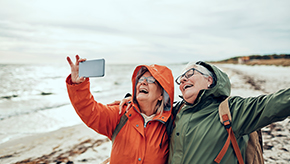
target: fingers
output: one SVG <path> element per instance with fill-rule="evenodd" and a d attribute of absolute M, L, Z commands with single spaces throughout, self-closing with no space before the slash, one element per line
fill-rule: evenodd
<path fill-rule="evenodd" d="M 122 108 L 123 106 L 127 104 L 129 100 L 128 101 L 125 97 L 121 102 L 119 106 Z"/>
<path fill-rule="evenodd" d="M 119 107 L 119 114 L 123 113 L 122 112 L 122 109 L 125 103 L 125 101 L 123 101 L 124 99 L 121 101 L 120 100 Z"/>
<path fill-rule="evenodd" d="M 122 109 L 125 105 L 130 104 L 128 106 L 130 106 L 131 100 L 130 102 L 131 98 L 132 97 L 127 97 L 125 98 L 121 101 L 121 102 L 119 106 L 119 115 L 122 111 Z M 128 108 L 129 107 L 127 107 L 127 108 Z M 126 110 L 127 110 L 127 109 L 126 108 Z"/>
<path fill-rule="evenodd" d="M 70 66 L 74 65 L 73 64 L 73 63 L 70 58 L 71 57 L 67 56 L 67 60 Z"/>
<path fill-rule="evenodd" d="M 81 77 L 79 78 L 80 82 L 84 82 L 85 80 L 85 78 L 83 77 Z"/>
<path fill-rule="evenodd" d="M 131 101 L 128 101 L 131 99 L 125 98 L 121 101 L 121 102 L 119 106 L 119 114 L 123 113 L 122 112 L 122 108 L 126 105 L 128 105 L 126 109 L 126 113 L 128 111 L 131 106 Z"/>
<path fill-rule="evenodd" d="M 126 109 L 125 112 L 129 112 L 128 111 L 132 105 L 129 100 L 129 104 Z"/>
<path fill-rule="evenodd" d="M 77 55 L 75 56 L 76 60 L 76 63 L 74 64 L 79 65 L 79 59 L 80 59 L 79 55 Z"/>
<path fill-rule="evenodd" d="M 67 58 L 66 58 L 70 66 L 73 66 L 73 63 L 70 57 L 68 55 Z M 76 63 L 74 64 L 78 65 L 78 63 L 77 63 L 80 58 L 77 54 L 76 56 Z"/>
<path fill-rule="evenodd" d="M 78 84 L 83 82 L 87 79 L 84 77 L 79 77 L 79 62 L 84 61 L 87 59 L 83 59 L 78 56 L 80 55 L 77 55 L 75 56 L 76 60 L 75 65 L 72 61 L 70 57 L 67 57 L 67 60 L 71 68 L 71 72 L 72 82 L 76 84 Z"/>
<path fill-rule="evenodd" d="M 75 65 L 78 66 L 79 65 L 79 61 L 80 62 L 86 61 L 86 58 L 80 58 L 79 55 L 77 55 L 75 56 L 76 60 Z M 72 67 L 73 63 L 69 56 L 67 56 L 67 60 L 70 66 L 71 65 Z"/>
<path fill-rule="evenodd" d="M 80 58 L 79 61 L 80 62 L 86 61 L 86 59 L 84 58 Z"/>
<path fill-rule="evenodd" d="M 86 59 L 84 58 L 80 58 L 79 55 L 76 55 L 76 63 L 74 63 L 78 66 L 80 62 L 86 61 Z"/>
<path fill-rule="evenodd" d="M 124 106 L 119 105 L 119 114 L 123 113 L 122 112 L 122 107 Z M 121 103 L 120 102 L 120 104 L 121 104 Z"/>
<path fill-rule="evenodd" d="M 124 100 L 121 101 L 116 100 L 112 103 L 106 105 L 110 106 L 119 105 L 119 114 L 123 113 L 122 112 L 122 108 L 128 103 L 128 105 L 126 109 L 126 113 L 128 111 L 131 106 L 131 102 L 130 101 L 126 102 L 128 101 L 122 101 Z M 127 99 L 123 99 L 125 100 Z"/>
<path fill-rule="evenodd" d="M 78 66 L 80 61 L 81 62 L 86 61 L 86 59 L 84 58 L 80 58 L 79 55 L 76 55 L 75 57 L 76 59 L 75 66 Z M 74 64 L 69 56 L 67 56 L 67 60 L 70 66 L 72 67 Z"/>

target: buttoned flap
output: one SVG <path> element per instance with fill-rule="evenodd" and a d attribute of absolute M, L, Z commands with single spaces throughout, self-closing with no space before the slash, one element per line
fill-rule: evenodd
<path fill-rule="evenodd" d="M 144 118 L 137 112 L 135 108 L 130 110 L 126 114 L 128 118 L 128 122 L 127 123 L 129 127 L 125 127 L 128 128 L 134 128 L 138 133 L 144 137 Z"/>

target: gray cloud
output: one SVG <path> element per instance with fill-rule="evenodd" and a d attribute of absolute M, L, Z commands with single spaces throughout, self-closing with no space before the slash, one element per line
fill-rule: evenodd
<path fill-rule="evenodd" d="M 235 1 L 225 0 L 220 1 L 208 0 L 195 2 L 191 1 L 135 1 L 129 0 L 120 2 L 112 1 L 88 1 L 84 2 L 76 1 L 22 1 L 13 0 L 0 2 L 0 46 L 1 62 L 8 62 L 12 59 L 4 54 L 17 56 L 25 53 L 30 57 L 40 58 L 41 54 L 53 55 L 54 60 L 62 60 L 68 54 L 73 55 L 78 53 L 89 58 L 103 57 L 114 63 L 167 62 L 171 63 L 178 62 L 185 62 L 189 60 L 218 60 L 233 56 L 242 55 L 280 53 L 290 53 L 290 35 L 290 1 L 286 0 Z M 22 62 L 20 55 L 18 62 Z"/>

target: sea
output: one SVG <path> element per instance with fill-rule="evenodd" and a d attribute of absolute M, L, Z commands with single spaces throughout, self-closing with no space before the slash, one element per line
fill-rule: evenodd
<path fill-rule="evenodd" d="M 18 138 L 52 131 L 66 127 L 83 123 L 74 110 L 70 102 L 67 92 L 65 80 L 70 73 L 70 66 L 66 63 L 64 64 L 10 64 L 0 64 L 0 144 Z M 226 64 L 218 66 L 223 70 L 229 69 L 244 75 L 240 77 L 235 74 L 228 73 L 232 84 L 232 93 L 238 95 L 253 96 L 275 92 L 281 89 L 290 87 L 290 77 L 289 75 L 290 67 L 272 66 L 252 66 Z M 91 83 L 90 88 L 95 100 L 104 104 L 112 103 L 116 100 L 120 100 L 124 97 L 126 93 L 131 92 L 131 76 L 137 64 L 105 64 L 105 77 L 90 78 Z M 245 75 L 250 76 L 255 80 L 254 83 L 261 86 L 259 92 L 246 92 L 241 78 Z M 163 64 L 172 70 L 173 76 L 176 78 L 181 72 L 186 63 L 178 64 Z M 180 92 L 177 85 L 175 85 L 175 100 L 180 100 L 179 96 Z"/>
<path fill-rule="evenodd" d="M 0 64 L 0 144 L 17 138 L 56 130 L 65 127 L 81 124 L 82 122 L 75 112 L 68 97 L 65 80 L 70 73 L 70 68 L 68 64 Z M 131 78 L 133 71 L 138 64 L 107 64 L 105 67 L 105 76 L 103 77 L 90 78 L 91 83 L 90 88 L 95 100 L 104 104 L 107 104 L 123 98 L 126 93 L 131 92 Z M 167 64 L 166 66 L 172 70 L 174 77 L 177 77 L 180 73 L 185 64 Z M 175 88 L 175 93 L 178 97 L 179 88 Z"/>

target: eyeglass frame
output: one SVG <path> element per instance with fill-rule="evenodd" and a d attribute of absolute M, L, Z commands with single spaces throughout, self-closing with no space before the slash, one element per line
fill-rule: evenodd
<path fill-rule="evenodd" d="M 155 83 L 156 79 L 153 76 L 148 76 L 148 77 L 142 76 L 138 79 L 138 83 L 142 83 L 146 79 L 146 81 L 149 84 Z M 151 81 L 150 80 L 153 80 L 153 82 Z M 150 78 L 150 79 L 149 78 Z M 142 80 L 141 80 L 142 79 Z M 149 81 L 148 80 L 149 80 Z"/>
<path fill-rule="evenodd" d="M 182 83 L 178 82 L 179 77 L 181 79 L 183 77 L 187 78 L 188 79 L 192 76 L 194 75 L 194 70 L 195 70 L 201 74 L 206 76 L 210 76 L 206 74 L 204 74 L 204 73 L 200 71 L 195 68 L 191 68 L 189 69 L 184 73 L 178 76 L 175 80 L 175 83 L 176 81 L 177 85 L 180 85 Z M 193 70 L 193 74 L 189 76 L 188 76 L 185 74 L 191 70 Z"/>

